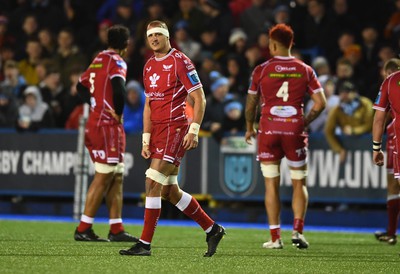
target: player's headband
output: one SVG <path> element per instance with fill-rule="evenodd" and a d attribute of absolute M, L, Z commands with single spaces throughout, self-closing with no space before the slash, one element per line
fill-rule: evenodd
<path fill-rule="evenodd" d="M 148 36 L 155 33 L 160 33 L 167 37 L 169 37 L 169 31 L 166 29 L 159 27 L 154 27 L 156 28 L 152 28 L 148 30 L 147 31 L 147 36 Z"/>

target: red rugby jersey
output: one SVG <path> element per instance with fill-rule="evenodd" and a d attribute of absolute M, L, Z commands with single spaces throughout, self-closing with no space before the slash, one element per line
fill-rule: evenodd
<path fill-rule="evenodd" d="M 250 94 L 260 94 L 262 102 L 262 107 L 260 123 L 260 130 L 263 131 L 271 130 L 279 132 L 298 132 L 303 130 L 303 114 L 304 100 L 307 93 L 311 95 L 318 92 L 324 92 L 312 68 L 303 62 L 293 57 L 280 57 L 274 57 L 256 67 L 253 72 L 250 86 L 248 92 Z"/>
<path fill-rule="evenodd" d="M 103 121 L 114 121 L 114 118 L 107 112 L 104 110 L 114 110 L 113 96 L 113 92 L 111 83 L 111 79 L 115 77 L 122 77 L 125 82 L 127 67 L 125 62 L 120 55 L 113 51 L 109 50 L 106 50 L 99 53 L 94 59 L 86 71 L 81 76 L 79 80 L 84 86 L 88 88 L 91 94 L 91 113 L 89 119 L 92 120 L 98 120 L 99 124 Z"/>
<path fill-rule="evenodd" d="M 165 56 L 161 58 L 157 58 L 153 55 L 146 63 L 143 70 L 143 81 L 145 90 L 145 94 L 150 100 L 151 116 L 150 118 L 152 122 L 159 123 L 178 121 L 188 121 L 185 112 L 186 102 L 186 98 L 189 93 L 203 86 L 198 76 L 194 65 L 190 59 L 184 54 L 176 49 L 172 48 L 170 52 Z"/>

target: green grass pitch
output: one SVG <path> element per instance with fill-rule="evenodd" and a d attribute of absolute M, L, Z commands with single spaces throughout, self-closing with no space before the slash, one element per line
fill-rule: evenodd
<path fill-rule="evenodd" d="M 298 250 L 290 245 L 290 231 L 283 231 L 282 236 L 285 245 L 283 250 L 268 250 L 261 248 L 262 243 L 268 239 L 268 230 L 250 229 L 235 229 L 226 227 L 227 234 L 221 242 L 217 252 L 212 258 L 205 258 L 201 255 L 206 251 L 205 235 L 199 227 L 183 227 L 159 226 L 154 237 L 151 257 L 135 257 L 118 255 L 119 249 L 131 247 L 130 243 L 99 243 L 75 242 L 72 235 L 76 225 L 75 223 L 13 221 L 0 221 L 0 273 L 400 273 L 400 247 L 377 242 L 371 234 L 309 232 L 305 234 L 310 244 L 309 250 Z M 108 234 L 108 224 L 95 224 L 94 228 L 97 234 L 104 237 Z M 126 230 L 135 235 L 140 235 L 141 226 L 125 225 Z"/>

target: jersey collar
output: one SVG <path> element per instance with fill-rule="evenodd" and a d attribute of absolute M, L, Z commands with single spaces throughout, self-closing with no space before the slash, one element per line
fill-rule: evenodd
<path fill-rule="evenodd" d="M 157 61 L 161 61 L 167 58 L 176 50 L 175 48 L 171 48 L 171 50 L 164 56 L 160 58 L 155 57 L 156 62 Z"/>

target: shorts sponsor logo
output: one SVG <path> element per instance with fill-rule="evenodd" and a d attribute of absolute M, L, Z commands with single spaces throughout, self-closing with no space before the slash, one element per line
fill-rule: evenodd
<path fill-rule="evenodd" d="M 94 158 L 98 158 L 99 157 L 101 159 L 105 159 L 105 151 L 103 150 L 92 150 L 92 155 L 93 153 Z"/>
<path fill-rule="evenodd" d="M 156 148 L 156 152 L 157 154 L 161 154 L 162 153 L 164 149 L 162 149 Z"/>
<path fill-rule="evenodd" d="M 261 158 L 265 159 L 274 158 L 274 155 L 268 152 L 262 152 L 259 154 L 259 158 Z"/>

